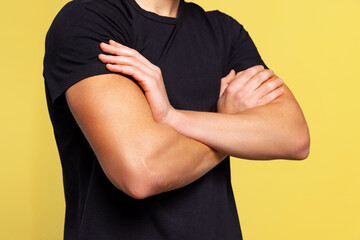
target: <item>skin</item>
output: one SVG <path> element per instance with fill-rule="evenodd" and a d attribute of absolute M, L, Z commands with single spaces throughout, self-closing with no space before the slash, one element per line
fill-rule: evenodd
<path fill-rule="evenodd" d="M 134 0 L 143 9 L 148 11 L 153 12 L 161 16 L 172 17 L 176 17 L 177 13 L 178 5 L 179 7 L 180 0 L 155 0 L 157 1 L 151 0 Z"/>
<path fill-rule="evenodd" d="M 116 74 L 105 74 L 84 79 L 74 84 L 66 90 L 65 95 L 70 110 L 97 157 L 104 172 L 113 185 L 135 199 L 142 199 L 156 194 L 185 186 L 198 179 L 222 161 L 227 155 L 179 133 L 170 126 L 156 122 L 153 118 L 149 105 L 141 89 L 129 78 Z"/>
<path fill-rule="evenodd" d="M 161 70 L 136 51 L 120 44 L 111 41 L 109 45 L 102 42 L 101 47 L 105 54 L 98 56 L 114 74 L 99 75 L 82 80 L 68 88 L 65 94 L 68 105 L 75 119 L 91 146 L 109 180 L 118 188 L 133 198 L 141 199 L 185 186 L 198 179 L 217 165 L 228 155 L 251 159 L 304 159 L 308 155 L 309 137 L 307 126 L 301 110 L 290 91 L 278 78 L 273 71 L 264 70 L 261 66 L 255 66 L 237 74 L 232 70 L 221 82 L 221 89 L 219 93 L 218 113 L 212 113 L 176 110 L 170 105 L 162 79 Z M 145 93 L 130 79 L 115 72 L 121 72 L 132 76 L 139 82 Z M 160 1 L 170 14 L 175 1 Z M 156 5 L 156 1 L 150 1 Z"/>
<path fill-rule="evenodd" d="M 309 131 L 303 114 L 292 93 L 275 74 L 272 70 L 265 70 L 263 66 L 255 66 L 240 73 L 226 87 L 222 86 L 218 103 L 218 113 L 202 112 L 182 110 L 175 109 L 170 105 L 159 68 L 148 61 L 139 53 L 135 50 L 110 40 L 110 44 L 103 43 L 99 46 L 104 52 L 112 55 L 99 54 L 99 58 L 102 62 L 107 63 L 107 67 L 110 71 L 123 73 L 134 77 L 143 88 L 153 114 L 154 120 L 172 127 L 185 136 L 200 141 L 211 147 L 235 157 L 250 159 L 295 159 L 299 160 L 307 158 L 309 152 Z M 271 104 L 263 105 L 271 101 Z"/>

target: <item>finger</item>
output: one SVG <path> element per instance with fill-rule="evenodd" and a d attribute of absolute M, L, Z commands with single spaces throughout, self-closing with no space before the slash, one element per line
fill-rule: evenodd
<path fill-rule="evenodd" d="M 151 69 L 156 70 L 156 69 L 152 63 L 151 63 L 145 58 L 135 50 L 130 48 L 123 45 L 121 46 L 123 47 L 115 47 L 114 45 L 110 45 L 102 42 L 100 45 L 101 50 L 106 53 L 113 55 L 120 56 L 125 56 L 134 58 L 146 65 Z"/>
<path fill-rule="evenodd" d="M 281 88 L 278 88 L 271 92 L 266 95 L 257 102 L 258 107 L 259 106 L 267 104 L 271 102 L 280 96 L 284 93 L 284 91 L 283 87 L 279 87 Z"/>
<path fill-rule="evenodd" d="M 283 85 L 283 80 L 279 78 L 275 78 L 277 79 L 267 81 L 254 91 L 254 95 L 253 96 L 257 99 L 259 99 L 263 97 L 271 92 L 276 89 Z"/>
<path fill-rule="evenodd" d="M 106 64 L 106 68 L 111 71 L 114 72 L 120 73 L 131 76 L 137 81 L 138 81 L 144 90 L 147 91 L 148 89 L 147 87 L 150 83 L 151 79 L 146 72 L 145 72 L 138 68 L 134 66 L 122 65 Z"/>
<path fill-rule="evenodd" d="M 229 74 L 224 78 L 226 78 L 226 82 L 229 83 L 233 80 L 234 80 L 234 79 L 236 75 L 235 74 L 235 70 L 233 69 L 231 70 L 230 70 Z"/>
<path fill-rule="evenodd" d="M 274 71 L 270 69 L 266 69 L 264 70 L 259 72 L 246 82 L 246 83 L 243 87 L 244 91 L 249 94 L 253 92 L 262 84 L 269 79 L 274 76 Z"/>
<path fill-rule="evenodd" d="M 229 74 L 223 78 L 221 79 L 221 83 L 220 88 L 219 97 L 221 97 L 224 91 L 230 82 L 234 80 L 235 78 L 235 72 L 232 68 L 232 70 L 230 70 Z"/>
<path fill-rule="evenodd" d="M 137 63 L 134 58 L 123 56 L 117 56 L 111 55 L 99 54 L 99 56 L 98 56 L 101 62 L 102 61 L 104 63 L 116 64 L 121 65 L 136 65 Z"/>
<path fill-rule="evenodd" d="M 139 62 L 135 59 L 131 57 L 121 56 L 115 56 L 102 54 L 98 54 L 100 55 L 98 56 L 101 62 L 106 63 L 121 65 L 127 65 L 136 66 L 137 68 L 142 69 L 145 71 L 152 71 L 154 70 L 147 68 L 149 67 L 143 64 L 144 63 Z"/>
<path fill-rule="evenodd" d="M 236 77 L 240 75 L 244 72 L 244 70 L 242 71 L 238 71 L 240 72 L 236 73 Z"/>
<path fill-rule="evenodd" d="M 123 47 L 116 47 L 112 45 L 102 42 L 101 44 L 100 42 L 100 47 L 103 52 L 114 55 L 130 56 L 134 56 L 135 54 L 135 50 Z"/>
<path fill-rule="evenodd" d="M 146 65 L 148 65 L 148 67 L 154 69 L 152 70 L 156 70 L 156 67 L 154 67 L 155 65 L 153 64 L 146 58 L 137 51 L 136 50 L 129 47 L 125 45 L 119 43 L 113 40 L 110 40 L 109 42 L 110 46 L 113 46 L 117 48 L 124 48 L 131 52 L 132 50 L 134 53 L 134 57 L 138 59 L 138 60 L 142 62 Z"/>
<path fill-rule="evenodd" d="M 130 48 L 128 46 L 121 44 L 111 39 L 109 41 L 110 46 L 111 45 L 113 45 L 117 47 L 127 47 Z"/>
<path fill-rule="evenodd" d="M 235 79 L 229 84 L 233 89 L 232 93 L 233 92 L 236 92 L 250 79 L 255 75 L 260 72 L 264 70 L 264 66 L 262 65 L 256 65 L 243 71 L 239 74 L 239 73 L 237 74 Z"/>

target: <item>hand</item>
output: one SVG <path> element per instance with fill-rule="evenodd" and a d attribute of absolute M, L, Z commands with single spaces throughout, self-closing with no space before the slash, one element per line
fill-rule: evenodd
<path fill-rule="evenodd" d="M 168 99 L 160 68 L 154 65 L 138 52 L 133 49 L 111 40 L 110 39 L 109 44 L 103 43 L 99 44 L 102 51 L 112 55 L 99 54 L 99 60 L 106 64 L 107 69 L 113 72 L 121 73 L 132 76 L 140 85 L 145 92 L 145 95 L 151 109 L 155 121 L 162 123 L 166 122 L 166 120 L 173 110 L 175 110 L 171 105 Z"/>
<path fill-rule="evenodd" d="M 221 80 L 221 84 L 218 103 L 217 104 L 218 112 L 225 113 L 238 113 L 259 106 L 267 104 L 271 102 L 282 94 L 284 90 L 281 86 L 283 85 L 283 81 L 279 78 L 268 80 L 271 78 L 276 77 L 273 71 L 265 69 L 262 65 L 257 65 L 240 72 L 235 75 L 235 71 L 231 70 L 229 74 Z"/>

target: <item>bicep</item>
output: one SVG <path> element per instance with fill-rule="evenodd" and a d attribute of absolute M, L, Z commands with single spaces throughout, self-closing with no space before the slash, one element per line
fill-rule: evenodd
<path fill-rule="evenodd" d="M 97 157 L 105 173 L 111 182 L 120 189 L 125 190 L 126 186 L 123 180 L 131 177 L 132 171 L 141 172 L 141 151 L 145 151 L 149 146 L 145 145 L 149 140 L 149 131 L 153 128 L 155 123 L 152 117 L 151 111 L 144 95 L 135 82 L 124 76 L 116 74 L 104 74 L 84 79 L 78 82 L 67 89 L 65 93 L 67 103 L 75 119 L 85 136 Z"/>

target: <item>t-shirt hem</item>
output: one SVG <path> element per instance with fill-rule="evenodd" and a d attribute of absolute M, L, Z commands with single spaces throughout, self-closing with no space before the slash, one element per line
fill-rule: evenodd
<path fill-rule="evenodd" d="M 89 64 L 80 68 L 78 68 L 76 72 L 71 73 L 71 77 L 69 78 L 65 81 L 57 88 L 56 89 L 50 90 L 50 94 L 52 102 L 55 105 L 61 105 L 65 103 L 65 98 L 60 98 L 65 91 L 74 84 L 84 79 L 95 76 L 99 75 L 110 74 L 119 74 L 110 71 L 106 69 L 105 64 L 101 63 L 97 63 L 93 64 Z"/>
<path fill-rule="evenodd" d="M 262 59 L 257 58 L 252 61 L 249 61 L 249 60 L 245 63 L 237 64 L 228 70 L 234 69 L 236 73 L 237 72 L 242 71 L 257 65 L 263 65 L 265 69 L 269 69 L 267 65 L 266 65 Z"/>

